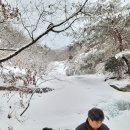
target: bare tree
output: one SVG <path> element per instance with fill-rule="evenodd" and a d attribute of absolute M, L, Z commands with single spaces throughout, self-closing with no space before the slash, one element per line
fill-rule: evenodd
<path fill-rule="evenodd" d="M 65 19 L 61 19 L 60 22 L 52 23 L 52 21 L 48 21 L 46 17 L 46 19 L 43 19 L 46 12 L 46 16 L 48 16 L 49 14 L 54 14 L 56 11 L 54 7 L 55 6 L 50 4 L 48 8 L 54 9 L 54 11 L 50 12 L 46 10 L 45 9 L 44 7 L 41 11 L 36 5 L 36 8 L 39 13 L 39 16 L 35 25 L 33 26 L 31 23 L 29 26 L 25 25 L 24 20 L 23 22 L 22 13 L 20 16 L 21 21 L 24 28 L 28 33 L 31 39 L 31 42 L 23 46 L 16 51 L 9 55 L 1 59 L 0 58 L 0 63 L 1 63 L 8 60 L 17 55 L 24 50 L 29 47 L 33 45 L 34 44 L 43 37 L 47 35 L 47 34 L 51 32 L 58 33 L 63 32 L 70 28 L 73 23 L 78 19 L 79 19 L 81 11 L 82 11 L 88 0 L 84 0 L 86 1 L 78 8 L 77 8 L 75 12 L 71 14 L 67 17 Z M 44 32 L 43 32 L 39 35 L 35 37 L 34 38 L 34 33 L 38 28 L 38 27 L 40 20 L 44 21 L 45 23 L 46 21 L 46 29 L 44 29 Z M 31 26 L 31 31 L 27 28 L 30 28 Z M 48 26 L 47 24 L 48 22 L 49 24 Z M 49 16 L 51 17 L 52 15 Z M 29 20 L 31 17 L 30 15 L 30 17 Z M 69 21 L 69 25 L 68 23 Z"/>

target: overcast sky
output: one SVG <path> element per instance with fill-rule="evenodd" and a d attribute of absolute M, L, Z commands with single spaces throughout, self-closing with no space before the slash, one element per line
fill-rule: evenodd
<path fill-rule="evenodd" d="M 49 34 L 43 38 L 42 39 L 40 42 L 42 42 L 42 43 L 47 45 L 53 49 L 56 49 L 61 48 L 70 44 L 71 44 L 71 39 L 68 37 L 62 34 L 63 33 L 57 34 L 51 33 Z M 29 1 L 33 1 L 37 2 L 37 0 L 12 0 L 7 0 L 8 2 L 13 4 L 14 7 L 16 4 L 17 3 L 14 1 L 17 1 L 18 4 L 20 2 L 18 1 L 22 1 L 22 3 L 28 4 Z M 122 0 L 122 3 L 125 4 L 130 2 L 130 0 Z M 75 1 L 73 2 L 78 1 L 80 1 L 78 0 L 68 0 L 71 1 Z M 95 0 L 87 0 L 92 2 L 93 1 L 97 1 Z M 50 1 L 48 0 L 43 0 L 48 2 Z M 85 1 L 86 0 L 79 0 L 81 1 Z M 51 2 L 53 1 L 55 0 L 51 0 Z"/>
<path fill-rule="evenodd" d="M 61 34 L 56 35 L 58 34 L 50 34 L 52 35 L 49 34 L 47 38 L 44 40 L 45 44 L 46 44 L 50 47 L 54 49 L 61 48 L 70 44 L 71 44 L 71 40 L 72 41 L 69 37 L 67 37 Z M 125 4 L 130 2 L 130 0 L 122 0 L 122 3 Z M 90 1 L 94 1 L 96 0 L 92 0 Z M 77 1 L 75 0 L 73 0 L 75 1 Z M 78 1 L 80 0 L 77 0 Z"/>
<path fill-rule="evenodd" d="M 63 47 L 68 45 L 71 44 L 71 39 L 68 37 L 64 36 L 61 34 L 57 35 L 53 34 L 54 35 L 49 35 L 49 38 L 48 36 L 46 40 L 45 38 L 45 43 L 48 45 L 50 45 L 48 46 L 54 49 Z M 122 3 L 125 4 L 130 2 L 130 0 L 122 0 Z M 90 1 L 94 1 L 96 0 L 92 0 Z"/>

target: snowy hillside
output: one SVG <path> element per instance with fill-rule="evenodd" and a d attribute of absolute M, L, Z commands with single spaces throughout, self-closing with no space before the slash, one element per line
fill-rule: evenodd
<path fill-rule="evenodd" d="M 125 5 L 125 1 L 121 0 L 94 0 L 90 1 L 86 0 L 31 0 L 27 1 L 23 0 L 0 0 L 0 53 L 0 130 L 41 130 L 45 127 L 51 128 L 54 130 L 74 130 L 77 126 L 86 121 L 88 110 L 94 107 L 100 108 L 104 111 L 105 115 L 104 123 L 107 124 L 110 130 L 129 130 L 130 126 L 130 42 L 130 4 Z"/>
<path fill-rule="evenodd" d="M 55 89 L 51 92 L 40 94 L 35 94 L 32 99 L 30 106 L 27 110 L 22 117 L 19 116 L 24 109 L 19 108 L 20 104 L 18 100 L 23 98 L 25 103 L 26 101 L 25 97 L 27 98 L 31 95 L 20 97 L 18 93 L 14 92 L 9 93 L 5 92 L 0 92 L 1 101 L 0 102 L 0 113 L 1 117 L 0 120 L 1 124 L 0 126 L 0 130 L 8 130 L 8 127 L 13 128 L 13 130 L 42 130 L 43 127 L 50 127 L 56 130 L 66 130 L 64 129 L 74 130 L 78 125 L 86 120 L 88 110 L 93 107 L 98 107 L 103 109 L 107 117 L 109 117 L 109 121 L 106 117 L 105 122 L 112 130 L 116 129 L 121 130 L 125 128 L 129 128 L 130 126 L 129 122 L 130 118 L 130 94 L 126 92 L 127 93 L 120 92 L 111 88 L 108 84 L 104 82 L 104 77 L 100 75 L 88 75 L 84 76 L 64 77 L 60 77 L 60 80 L 55 80 L 46 82 L 43 86 L 49 87 Z M 8 119 L 7 114 L 11 112 L 12 118 Z M 8 108 L 11 104 L 12 108 Z"/>

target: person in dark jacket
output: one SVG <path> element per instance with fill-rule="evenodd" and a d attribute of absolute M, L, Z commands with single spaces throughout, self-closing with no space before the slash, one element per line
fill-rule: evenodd
<path fill-rule="evenodd" d="M 78 126 L 75 130 L 111 130 L 107 127 L 108 126 L 103 123 L 104 118 L 104 114 L 102 110 L 98 108 L 93 108 L 89 110 L 88 113 L 88 117 L 86 121 L 87 122 L 85 122 Z"/>
<path fill-rule="evenodd" d="M 54 130 L 51 128 L 46 127 L 41 130 Z"/>

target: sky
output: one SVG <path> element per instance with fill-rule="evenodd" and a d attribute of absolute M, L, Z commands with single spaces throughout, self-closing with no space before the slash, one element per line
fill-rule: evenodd
<path fill-rule="evenodd" d="M 45 40 L 48 46 L 54 49 L 62 48 L 63 47 L 68 45 L 72 43 L 72 39 L 68 37 L 67 38 L 64 34 L 64 36 L 62 34 L 58 35 L 54 36 L 56 35 L 49 35 L 51 36 L 47 38 L 49 39 Z M 130 0 L 122 0 L 122 3 L 125 4 L 130 2 Z M 94 1 L 96 0 L 92 0 L 90 1 Z M 78 1 L 80 0 L 76 0 Z"/>
<path fill-rule="evenodd" d="M 44 40 L 45 44 L 46 44 L 53 49 L 58 49 L 69 45 L 72 44 L 72 39 L 68 37 L 61 33 L 61 34 L 56 35 L 58 34 L 49 34 L 47 38 L 45 39 Z M 125 4 L 130 2 L 130 0 L 122 0 L 122 3 Z M 80 0 L 76 0 L 78 1 Z M 92 0 L 94 1 L 96 0 Z"/>
<path fill-rule="evenodd" d="M 58 49 L 66 46 L 71 44 L 72 43 L 72 39 L 68 37 L 63 33 L 57 34 L 51 33 L 50 32 L 47 36 L 43 37 L 40 41 L 41 44 L 45 44 L 51 48 L 54 49 Z M 17 4 L 15 3 L 19 3 L 20 0 L 7 0 L 8 2 L 15 6 Z M 122 0 L 122 3 L 125 4 L 130 2 L 130 0 Z M 22 0 L 22 4 L 23 3 L 26 5 L 30 4 L 28 3 L 29 1 Z M 39 33 L 43 27 L 42 26 L 39 30 L 38 32 L 37 30 L 37 34 L 42 34 L 40 33 Z M 80 0 L 71 0 L 73 2 L 78 1 Z M 37 0 L 33 0 L 36 2 L 37 2 Z M 48 0 L 43 0 L 46 1 L 48 2 Z M 96 0 L 92 0 L 90 1 L 94 1 Z M 16 1 L 18 2 L 13 2 Z M 85 0 L 81 0 L 83 1 Z M 89 1 L 91 0 L 87 0 Z M 52 3 L 52 0 L 51 1 Z M 32 20 L 33 22 L 33 19 Z"/>

